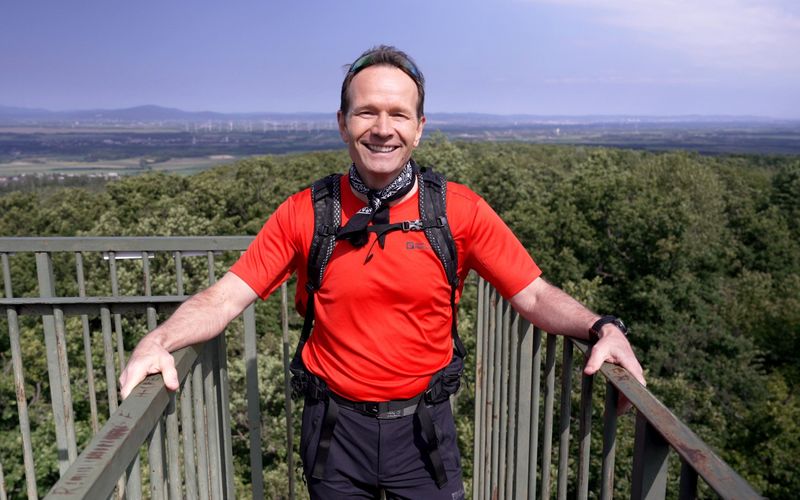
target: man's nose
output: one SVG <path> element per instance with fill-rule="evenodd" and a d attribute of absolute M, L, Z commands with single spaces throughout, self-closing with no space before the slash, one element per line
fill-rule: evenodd
<path fill-rule="evenodd" d="M 392 134 L 392 130 L 390 116 L 386 113 L 379 113 L 376 118 L 372 128 L 372 133 L 379 136 L 388 136 Z"/>

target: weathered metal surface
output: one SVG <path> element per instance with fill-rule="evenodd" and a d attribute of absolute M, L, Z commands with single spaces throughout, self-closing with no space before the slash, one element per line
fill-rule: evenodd
<path fill-rule="evenodd" d="M 289 305 L 287 284 L 285 282 L 280 286 L 281 298 L 282 345 L 282 354 L 284 378 L 285 416 L 286 420 L 287 436 L 287 461 L 289 488 L 289 499 L 294 500 L 295 496 L 294 457 L 294 428 L 292 408 L 292 396 L 290 365 L 292 356 L 289 341 Z"/>
<path fill-rule="evenodd" d="M 88 316 L 84 313 L 81 317 L 81 324 L 83 336 L 84 358 L 85 369 L 86 373 L 88 398 L 90 405 L 90 420 L 93 434 L 96 434 L 99 430 L 98 411 L 97 406 L 92 353 L 91 332 L 89 326 Z M 78 286 L 78 291 L 79 297 L 86 297 L 86 287 L 82 252 L 75 252 L 76 266 L 76 275 Z"/>
<path fill-rule="evenodd" d="M 12 363 L 20 429 L 23 447 L 23 459 L 25 474 L 27 496 L 29 500 L 34 500 L 38 498 L 38 494 L 35 473 L 34 459 L 31 440 L 30 425 L 25 387 L 23 366 L 21 352 L 20 335 L 17 311 L 14 307 L 6 307 Z M 5 298 L 13 298 L 13 292 L 9 262 L 7 254 L 2 252 L 0 259 L 2 266 Z"/>
<path fill-rule="evenodd" d="M 162 415 L 169 401 L 169 395 L 160 375 L 151 375 L 139 384 L 92 440 L 84 451 L 48 493 L 46 499 L 90 499 L 107 498 L 113 490 L 118 479 L 138 454 L 139 448 Z M 180 350 L 174 354 L 179 377 L 185 377 L 191 365 L 198 355 L 200 347 L 191 346 Z"/>
<path fill-rule="evenodd" d="M 704 480 L 717 494 L 724 498 L 762 498 L 745 480 L 720 458 L 693 432 L 645 388 L 626 370 L 616 365 L 605 363 L 600 371 L 620 392 L 625 395 L 636 409 L 662 436 L 669 444 Z M 572 340 L 574 344 L 584 352 L 588 350 L 588 345 L 584 342 Z"/>
<path fill-rule="evenodd" d="M 549 500 L 551 492 L 551 479 L 550 468 L 552 457 L 553 411 L 554 407 L 555 375 L 556 336 L 551 334 L 547 334 L 545 364 L 545 394 L 544 409 L 542 457 L 541 478 L 541 494 L 540 498 L 543 500 Z"/>
<path fill-rule="evenodd" d="M 616 447 L 617 412 L 618 396 L 618 391 L 610 382 L 606 382 L 606 388 L 603 423 L 603 443 L 602 458 L 601 481 L 601 500 L 611 500 L 613 497 L 614 483 L 614 470 Z"/>
<path fill-rule="evenodd" d="M 581 396 L 579 422 L 579 450 L 578 481 L 577 496 L 578 500 L 586 500 L 588 497 L 589 481 L 590 457 L 591 425 L 592 407 L 592 390 L 594 377 L 583 374 L 581 378 Z"/>
<path fill-rule="evenodd" d="M 512 445 L 514 450 L 513 460 L 509 467 L 513 472 L 511 494 L 509 498 L 518 498 L 527 496 L 529 480 L 529 469 L 532 457 L 530 453 L 530 443 L 532 439 L 531 415 L 533 407 L 531 385 L 533 377 L 533 329 L 528 321 L 520 320 L 518 324 L 517 336 L 516 340 L 518 361 L 517 366 L 517 374 L 518 382 L 515 396 L 516 404 L 516 424 L 515 441 Z"/>
<path fill-rule="evenodd" d="M 63 474 L 77 455 L 74 428 L 74 420 L 68 372 L 68 367 L 64 366 L 66 359 L 64 341 L 60 333 L 64 331 L 57 331 L 57 322 L 56 313 L 58 309 L 54 307 L 49 312 L 42 315 L 42 321 L 44 332 L 50 389 L 58 452 L 59 473 Z M 51 259 L 49 253 L 39 252 L 36 256 L 37 276 L 40 296 L 46 298 L 55 296 L 55 291 Z"/>
<path fill-rule="evenodd" d="M 194 422 L 192 412 L 193 408 L 192 397 L 192 389 L 191 374 L 182 381 L 180 392 L 180 402 L 184 465 L 185 477 L 185 487 L 186 497 L 193 500 L 198 498 L 197 479 L 197 467 L 195 459 Z"/>
<path fill-rule="evenodd" d="M 254 238 L 253 236 L 210 236 L 206 237 L 47 237 L 0 237 L 0 252 L 112 252 L 175 251 L 189 252 L 194 251 L 213 251 L 244 250 Z"/>
<path fill-rule="evenodd" d="M 261 439 L 261 420 L 260 397 L 257 383 L 251 381 L 258 381 L 258 375 L 255 308 L 252 304 L 245 309 L 243 316 L 245 334 L 244 339 L 244 357 L 247 383 L 246 388 L 249 440 L 250 445 L 249 450 L 251 473 L 251 490 L 253 498 L 264 498 L 264 484 Z"/>
<path fill-rule="evenodd" d="M 571 409 L 571 399 L 573 356 L 573 348 L 571 343 L 562 341 L 561 391 L 560 398 L 559 439 L 559 458 L 558 465 L 557 498 L 560 500 L 566 500 L 567 494 L 567 487 L 569 468 L 569 452 Z"/>
<path fill-rule="evenodd" d="M 637 412 L 632 475 L 631 498 L 635 500 L 661 500 L 665 498 L 666 491 L 669 445 L 658 432 L 641 414 Z"/>

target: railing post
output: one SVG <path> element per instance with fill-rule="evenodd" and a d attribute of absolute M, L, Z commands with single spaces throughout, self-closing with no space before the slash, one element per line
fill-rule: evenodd
<path fill-rule="evenodd" d="M 47 314 L 42 316 L 45 339 L 49 381 L 51 393 L 54 421 L 56 428 L 56 440 L 58 448 L 59 470 L 62 476 L 77 457 L 77 451 L 74 426 L 74 418 L 64 332 L 63 327 L 63 318 L 58 308 L 54 307 L 51 314 Z M 55 296 L 55 291 L 51 258 L 50 254 L 46 252 L 36 252 L 36 264 L 40 297 L 47 298 Z"/>
<path fill-rule="evenodd" d="M 289 496 L 290 500 L 295 500 L 294 458 L 294 427 L 292 411 L 292 398 L 291 377 L 289 369 L 290 365 L 289 327 L 288 320 L 289 313 L 288 300 L 288 291 L 285 281 L 280 287 L 281 295 L 282 342 L 283 346 L 284 384 L 285 409 L 287 430 L 287 461 L 289 488 Z M 256 378 L 256 390 L 258 390 Z"/>
<path fill-rule="evenodd" d="M 631 498 L 635 500 L 645 499 L 649 500 L 664 499 L 666 492 L 667 472 L 669 445 L 658 432 L 641 413 L 637 412 L 634 450 Z"/>
<path fill-rule="evenodd" d="M 12 363 L 22 444 L 23 460 L 25 473 L 27 496 L 29 500 L 34 500 L 38 498 L 30 425 L 25 388 L 23 365 L 21 351 L 20 334 L 17 311 L 13 308 L 7 308 L 7 315 Z M 9 262 L 7 253 L 1 253 L 5 298 L 12 298 L 13 294 Z"/>

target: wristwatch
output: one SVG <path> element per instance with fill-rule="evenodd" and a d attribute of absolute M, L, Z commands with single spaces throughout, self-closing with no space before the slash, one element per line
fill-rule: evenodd
<path fill-rule="evenodd" d="M 612 315 L 604 315 L 593 324 L 589 331 L 589 338 L 592 343 L 597 342 L 600 338 L 599 334 L 603 326 L 610 323 L 613 324 L 626 336 L 628 335 L 628 328 L 622 321 L 622 320 Z"/>

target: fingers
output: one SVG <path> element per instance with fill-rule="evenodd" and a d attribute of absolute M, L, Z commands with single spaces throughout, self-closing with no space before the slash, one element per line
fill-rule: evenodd
<path fill-rule="evenodd" d="M 160 369 L 166 388 L 171 391 L 176 391 L 179 386 L 178 374 L 175 365 L 173 356 L 170 353 L 165 356 L 161 356 L 161 360 Z"/>
<path fill-rule="evenodd" d="M 159 352 L 151 352 L 144 354 L 134 353 L 119 378 L 121 398 L 126 399 L 135 387 L 140 383 L 149 375 L 161 372 L 165 386 L 168 390 L 173 391 L 177 390 L 179 386 L 179 380 L 173 356 L 164 349 Z"/>
<path fill-rule="evenodd" d="M 605 337 L 596 343 L 592 348 L 584 369 L 585 375 L 593 375 L 602 367 L 603 363 L 607 362 L 616 364 L 624 368 L 640 383 L 644 386 L 646 382 L 642 368 L 626 339 L 616 339 L 612 337 Z M 621 415 L 629 410 L 632 406 L 629 400 L 620 392 L 617 408 L 617 415 Z"/>

